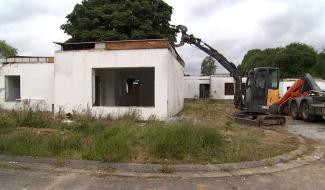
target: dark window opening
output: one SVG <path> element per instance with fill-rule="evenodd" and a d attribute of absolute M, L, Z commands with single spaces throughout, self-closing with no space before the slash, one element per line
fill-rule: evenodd
<path fill-rule="evenodd" d="M 113 107 L 125 107 L 129 106 L 144 107 L 155 107 L 155 68 L 116 68 L 112 69 L 108 68 L 109 69 L 94 69 L 93 75 L 97 75 L 92 79 L 94 80 L 93 85 L 94 106 Z"/>
<path fill-rule="evenodd" d="M 234 95 L 234 84 L 232 83 L 225 83 L 225 95 Z"/>
<path fill-rule="evenodd" d="M 20 84 L 20 76 L 6 76 L 5 79 L 5 100 L 9 102 L 14 102 L 21 99 Z"/>
<path fill-rule="evenodd" d="M 200 84 L 200 97 L 201 99 L 205 99 L 210 97 L 210 84 Z"/>
<path fill-rule="evenodd" d="M 225 83 L 225 95 L 234 95 L 234 83 Z M 244 83 L 242 83 L 241 90 L 242 90 L 242 94 L 246 93 L 245 92 L 246 84 Z"/>

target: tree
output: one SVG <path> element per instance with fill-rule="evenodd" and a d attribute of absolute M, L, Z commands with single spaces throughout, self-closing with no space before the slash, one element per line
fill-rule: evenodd
<path fill-rule="evenodd" d="M 306 72 L 307 73 L 310 72 L 313 67 L 317 62 L 317 53 L 314 48 L 305 44 L 299 43 L 294 43 L 287 45 L 284 49 L 278 52 L 275 58 L 275 64 L 274 66 L 279 68 L 280 70 L 280 74 L 282 78 L 295 78 L 304 76 Z"/>
<path fill-rule="evenodd" d="M 16 56 L 17 54 L 17 49 L 16 49 L 12 47 L 4 41 L 2 40 L 0 40 L 0 57 L 7 57 Z"/>
<path fill-rule="evenodd" d="M 215 62 L 215 60 L 210 56 L 208 56 L 202 61 L 201 66 L 201 75 L 206 76 L 214 75 L 216 72 L 217 65 L 216 67 Z"/>
<path fill-rule="evenodd" d="M 248 51 L 243 60 L 241 65 L 239 67 L 240 71 L 243 73 L 253 68 L 258 67 L 276 67 L 280 69 L 280 78 L 291 78 L 304 76 L 304 73 L 311 72 L 317 62 L 318 57 L 317 53 L 314 48 L 305 44 L 299 43 L 292 43 L 283 48 L 283 47 L 274 48 L 270 48 L 262 50 L 258 49 L 255 49 Z"/>
<path fill-rule="evenodd" d="M 314 76 L 320 78 L 325 79 L 325 53 L 323 50 L 322 52 L 318 54 L 317 59 L 317 64 L 312 68 L 311 73 Z"/>
<path fill-rule="evenodd" d="M 155 39 L 166 38 L 175 43 L 176 39 L 176 30 L 170 27 L 171 16 L 174 9 L 162 0 L 83 0 L 81 4 L 77 4 L 71 14 L 67 15 L 66 18 L 68 19 L 67 23 L 61 26 L 65 33 L 71 35 L 69 42 L 117 40 Z"/>

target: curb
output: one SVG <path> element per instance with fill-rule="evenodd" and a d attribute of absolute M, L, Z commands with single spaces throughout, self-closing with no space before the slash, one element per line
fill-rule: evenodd
<path fill-rule="evenodd" d="M 68 172 L 87 173 L 102 176 L 136 177 L 142 177 L 146 178 L 155 177 L 215 177 L 225 177 L 247 175 L 252 175 L 264 173 L 271 173 L 304 165 L 320 159 L 324 155 L 319 151 L 314 151 L 312 156 L 310 155 L 304 155 L 300 160 L 298 157 L 306 153 L 308 149 L 304 138 L 298 136 L 300 144 L 298 149 L 283 155 L 257 161 L 253 161 L 238 163 L 219 164 L 211 165 L 171 165 L 172 170 L 172 174 L 161 173 L 163 166 L 158 164 L 143 164 L 105 163 L 98 161 L 70 160 L 62 160 L 54 158 L 39 158 L 29 157 L 7 156 L 0 156 L 0 167 L 4 167 L 20 169 L 24 169 L 49 170 L 61 172 Z"/>

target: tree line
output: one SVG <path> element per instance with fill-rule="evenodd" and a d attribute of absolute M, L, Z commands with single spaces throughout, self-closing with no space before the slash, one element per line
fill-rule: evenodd
<path fill-rule="evenodd" d="M 292 43 L 284 47 L 262 49 L 253 49 L 248 51 L 244 57 L 242 63 L 238 68 L 243 73 L 255 67 L 275 67 L 280 69 L 280 78 L 295 78 L 304 77 L 305 73 L 309 73 L 316 77 L 325 79 L 325 51 L 317 52 L 312 46 L 302 43 Z"/>

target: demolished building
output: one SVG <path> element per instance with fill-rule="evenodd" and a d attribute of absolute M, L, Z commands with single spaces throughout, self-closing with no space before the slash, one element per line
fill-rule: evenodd
<path fill-rule="evenodd" d="M 27 102 L 39 103 L 48 111 L 69 113 L 89 111 L 94 115 L 110 115 L 115 117 L 136 111 L 142 119 L 147 119 L 152 116 L 162 119 L 175 115 L 183 108 L 184 100 L 183 80 L 184 72 L 184 62 L 167 40 L 138 40 L 134 41 L 118 41 L 75 43 L 57 43 L 61 49 L 56 51 L 54 58 L 34 57 L 15 57 L 2 60 L 0 79 L 2 86 L 0 105 L 6 109 L 20 109 Z"/>

